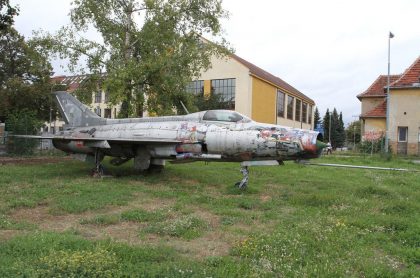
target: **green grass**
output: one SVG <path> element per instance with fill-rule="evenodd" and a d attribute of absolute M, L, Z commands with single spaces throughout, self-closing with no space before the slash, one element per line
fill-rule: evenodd
<path fill-rule="evenodd" d="M 184 165 L 168 165 L 162 174 L 142 176 L 137 175 L 128 164 L 118 168 L 107 165 L 112 173 L 120 177 L 95 179 L 88 176 L 89 164 L 71 162 L 37 165 L 8 165 L 0 167 L 0 277 L 72 276 L 89 276 L 200 277 L 279 277 L 320 277 L 420 277 L 420 173 L 412 172 L 377 171 L 297 165 L 291 162 L 281 167 L 255 167 L 250 169 L 250 183 L 248 190 L 242 191 L 232 185 L 241 178 L 238 163 L 196 163 Z M 420 166 L 407 159 L 386 159 L 376 156 L 332 156 L 320 158 L 315 162 L 406 168 L 420 170 Z M 31 213 L 46 213 L 35 220 Z"/>

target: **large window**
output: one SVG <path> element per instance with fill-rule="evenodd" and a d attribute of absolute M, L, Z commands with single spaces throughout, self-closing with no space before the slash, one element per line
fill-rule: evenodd
<path fill-rule="evenodd" d="M 293 111 L 294 97 L 290 96 L 288 96 L 287 103 L 287 119 L 293 120 Z"/>
<path fill-rule="evenodd" d="M 107 103 L 109 102 L 109 92 L 105 92 L 104 97 L 104 102 Z"/>
<path fill-rule="evenodd" d="M 300 123 L 301 119 L 301 100 L 297 99 L 296 98 L 295 107 L 295 121 L 299 121 Z"/>
<path fill-rule="evenodd" d="M 98 92 L 96 92 L 95 95 L 95 103 L 101 103 L 102 97 L 102 92 L 100 91 Z"/>
<path fill-rule="evenodd" d="M 398 127 L 398 142 L 407 142 L 408 128 L 409 127 Z"/>
<path fill-rule="evenodd" d="M 204 92 L 204 81 L 202 80 L 196 80 L 198 81 L 193 81 L 188 83 L 186 90 L 189 94 L 190 93 L 197 95 L 202 95 Z"/>
<path fill-rule="evenodd" d="M 221 100 L 225 103 L 225 107 L 229 109 L 234 109 L 235 105 L 235 89 L 236 83 L 234 78 L 230 78 L 232 79 L 219 79 L 211 80 L 211 90 L 212 94 L 218 94 L 221 96 Z"/>
<path fill-rule="evenodd" d="M 302 122 L 306 123 L 307 121 L 307 112 L 308 104 L 303 102 L 302 105 Z"/>
<path fill-rule="evenodd" d="M 285 94 L 279 90 L 277 92 L 277 117 L 283 117 L 284 119 L 285 109 Z"/>
<path fill-rule="evenodd" d="M 312 106 L 310 105 L 308 105 L 308 123 L 311 124 L 312 124 Z"/>

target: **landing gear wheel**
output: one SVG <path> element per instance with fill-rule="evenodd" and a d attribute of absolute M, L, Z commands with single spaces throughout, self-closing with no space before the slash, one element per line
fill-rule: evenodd
<path fill-rule="evenodd" d="M 99 178 L 103 176 L 105 171 L 105 169 L 101 164 L 91 170 L 91 176 L 95 178 Z"/>
<path fill-rule="evenodd" d="M 239 182 L 238 182 L 234 185 L 240 189 L 246 189 L 248 183 L 249 177 L 249 171 L 247 166 L 245 166 L 241 167 L 241 170 L 240 170 L 243 175 L 243 179 Z"/>

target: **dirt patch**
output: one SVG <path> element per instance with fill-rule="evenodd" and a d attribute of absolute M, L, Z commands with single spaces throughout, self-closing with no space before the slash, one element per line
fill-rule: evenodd
<path fill-rule="evenodd" d="M 25 165 L 42 164 L 55 163 L 67 161 L 72 160 L 70 157 L 0 157 L 0 165 L 12 164 Z"/>
<path fill-rule="evenodd" d="M 229 239 L 225 233 L 218 231 L 209 232 L 203 236 L 189 241 L 182 240 L 175 238 L 168 238 L 167 244 L 180 252 L 180 254 L 197 259 L 204 259 L 211 256 L 221 256 L 228 255 L 233 242 L 231 239 Z"/>
<path fill-rule="evenodd" d="M 272 198 L 271 196 L 267 195 L 261 195 L 260 198 L 261 202 L 264 202 L 262 203 L 270 201 Z"/>
<path fill-rule="evenodd" d="M 24 233 L 23 231 L 19 230 L 0 230 L 0 241 L 6 241 L 11 239 Z"/>

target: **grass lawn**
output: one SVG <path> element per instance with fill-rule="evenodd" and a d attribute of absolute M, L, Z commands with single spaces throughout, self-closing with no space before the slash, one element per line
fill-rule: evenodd
<path fill-rule="evenodd" d="M 198 163 L 175 165 L 168 164 L 161 174 L 143 176 L 135 174 L 129 165 L 114 167 L 107 165 L 115 177 L 96 179 L 88 176 L 90 165 L 75 160 L 51 164 L 13 165 L 0 165 L 0 277 L 117 277 L 121 276 L 164 277 L 320 277 L 420 277 L 420 172 L 397 172 L 304 166 L 289 162 L 284 166 L 258 167 L 250 168 L 250 183 L 247 190 L 242 191 L 232 186 L 242 178 L 238 163 Z M 420 169 L 420 165 L 401 159 L 384 160 L 379 157 L 355 157 L 333 156 L 314 160 L 318 162 Z"/>

